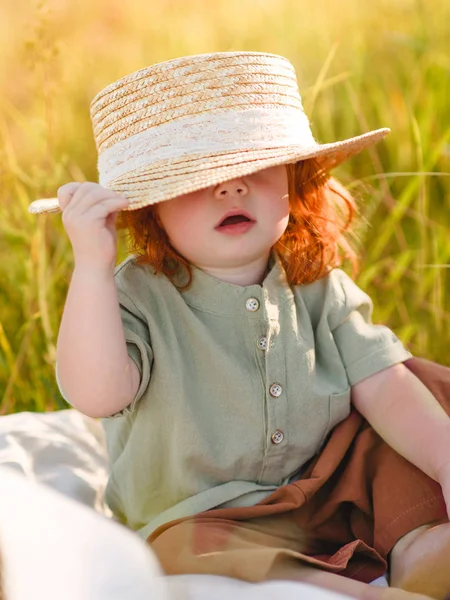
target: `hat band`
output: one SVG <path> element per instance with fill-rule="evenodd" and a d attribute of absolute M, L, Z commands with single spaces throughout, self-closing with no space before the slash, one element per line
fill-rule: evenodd
<path fill-rule="evenodd" d="M 310 147 L 316 145 L 307 117 L 299 108 L 281 108 L 260 108 L 207 113 L 184 117 L 156 126 L 116 143 L 100 154 L 98 161 L 99 183 L 104 186 L 127 173 L 158 161 L 177 159 L 186 156 L 242 151 L 297 146 Z"/>

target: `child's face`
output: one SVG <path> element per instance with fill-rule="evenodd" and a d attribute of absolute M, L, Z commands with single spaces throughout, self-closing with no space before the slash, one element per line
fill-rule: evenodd
<path fill-rule="evenodd" d="M 282 165 L 269 168 L 251 175 L 227 181 L 227 182 L 163 202 L 158 205 L 158 214 L 174 248 L 189 261 L 200 268 L 222 268 L 241 267 L 261 259 L 267 259 L 272 247 L 285 231 L 289 217 L 288 183 L 286 167 Z"/>

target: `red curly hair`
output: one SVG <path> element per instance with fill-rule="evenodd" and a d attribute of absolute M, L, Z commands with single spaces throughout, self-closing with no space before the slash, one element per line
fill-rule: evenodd
<path fill-rule="evenodd" d="M 351 260 L 354 277 L 359 266 L 356 252 L 348 238 L 356 233 L 350 230 L 350 225 L 357 214 L 357 208 L 355 200 L 342 184 L 320 169 L 318 162 L 314 159 L 307 159 L 287 166 L 290 212 L 288 225 L 284 233 L 274 246 L 285 268 L 288 281 L 291 285 L 311 283 L 325 275 L 334 268 L 341 266 L 345 259 Z M 188 276 L 188 283 L 180 289 L 188 288 L 193 277 L 190 263 L 173 248 L 157 214 L 156 204 L 134 211 L 122 211 L 117 217 L 117 230 L 127 230 L 130 251 L 137 255 L 136 264 L 151 264 L 155 272 L 163 272 L 172 282 L 174 273 L 182 266 L 186 269 Z"/>

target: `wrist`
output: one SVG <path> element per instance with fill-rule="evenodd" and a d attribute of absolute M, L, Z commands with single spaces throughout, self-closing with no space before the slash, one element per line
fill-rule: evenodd
<path fill-rule="evenodd" d="M 79 262 L 75 261 L 74 271 L 72 277 L 76 277 L 77 279 L 81 279 L 98 281 L 113 280 L 114 278 L 114 265 L 97 265 L 93 262 L 85 263 L 81 261 Z"/>

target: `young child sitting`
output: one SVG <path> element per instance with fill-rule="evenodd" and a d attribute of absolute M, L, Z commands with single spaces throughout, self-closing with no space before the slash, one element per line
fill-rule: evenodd
<path fill-rule="evenodd" d="M 302 106 L 293 66 L 282 56 L 251 52 L 232 52 L 183 57 L 140 70 L 106 87 L 92 102 L 91 113 L 99 156 L 99 183 L 68 183 L 58 190 L 58 199 L 35 201 L 31 212 L 63 212 L 62 219 L 73 248 L 75 264 L 59 332 L 57 355 L 59 387 L 67 401 L 87 415 L 103 418 L 111 464 L 107 501 L 118 519 L 150 542 L 167 573 L 212 573 L 256 581 L 278 578 L 302 579 L 361 598 L 407 598 L 414 594 L 365 586 L 389 568 L 391 585 L 437 598 L 450 591 L 450 577 L 446 571 L 450 548 L 450 418 L 450 379 L 447 368 L 413 357 L 387 327 L 371 324 L 372 301 L 340 268 L 344 256 L 357 262 L 347 235 L 357 206 L 351 196 L 329 173 L 332 168 L 384 137 L 389 130 L 381 129 L 346 140 L 321 145 L 315 141 Z M 116 225 L 128 230 L 133 253 L 117 267 Z M 427 580 L 415 575 L 429 568 Z"/>

